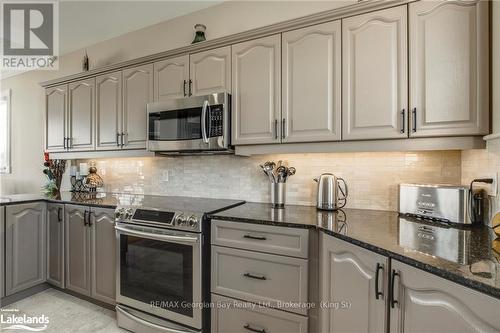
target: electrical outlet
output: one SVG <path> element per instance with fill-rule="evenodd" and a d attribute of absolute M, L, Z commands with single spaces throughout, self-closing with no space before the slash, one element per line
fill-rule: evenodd
<path fill-rule="evenodd" d="M 169 180 L 169 171 L 167 170 L 163 170 L 165 171 L 162 171 L 160 179 L 160 182 L 168 182 Z"/>

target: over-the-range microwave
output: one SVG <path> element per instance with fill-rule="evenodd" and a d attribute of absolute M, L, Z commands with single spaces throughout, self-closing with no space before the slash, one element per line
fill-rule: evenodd
<path fill-rule="evenodd" d="M 208 95 L 169 100 L 147 104 L 148 122 L 148 150 L 158 153 L 174 154 L 213 153 L 232 153 L 230 125 L 231 124 L 230 115 L 231 96 L 227 93 L 216 93 Z"/>

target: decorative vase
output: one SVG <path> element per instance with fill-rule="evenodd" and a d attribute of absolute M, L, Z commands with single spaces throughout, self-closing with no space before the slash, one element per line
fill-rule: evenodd
<path fill-rule="evenodd" d="M 196 24 L 194 27 L 196 32 L 195 35 L 194 39 L 192 42 L 192 44 L 204 41 L 206 40 L 205 33 L 206 30 L 206 26 L 202 24 Z"/>

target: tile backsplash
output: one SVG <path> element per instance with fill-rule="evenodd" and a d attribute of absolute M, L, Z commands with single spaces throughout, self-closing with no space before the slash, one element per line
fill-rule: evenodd
<path fill-rule="evenodd" d="M 347 207 L 354 208 L 397 211 L 398 184 L 407 182 L 430 183 L 451 183 L 456 184 L 461 182 L 461 151 L 432 151 L 428 152 L 392 152 L 267 155 L 247 157 L 231 156 L 202 156 L 98 159 L 94 161 L 105 183 L 104 191 L 139 193 L 158 195 L 171 195 L 239 199 L 256 202 L 269 202 L 269 182 L 258 165 L 268 160 L 282 160 L 289 166 L 294 166 L 298 171 L 287 183 L 287 204 L 314 205 L 316 196 L 316 184 L 312 179 L 327 171 L 345 179 L 350 187 Z"/>

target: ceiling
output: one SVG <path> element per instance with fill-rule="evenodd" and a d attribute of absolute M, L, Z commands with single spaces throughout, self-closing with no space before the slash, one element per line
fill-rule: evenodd
<path fill-rule="evenodd" d="M 83 48 L 90 45 L 151 25 L 200 10 L 217 4 L 223 1 L 190 1 L 172 1 L 168 0 L 152 1 L 84 1 L 73 0 L 59 2 L 59 51 L 60 55 Z"/>

